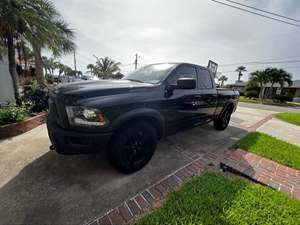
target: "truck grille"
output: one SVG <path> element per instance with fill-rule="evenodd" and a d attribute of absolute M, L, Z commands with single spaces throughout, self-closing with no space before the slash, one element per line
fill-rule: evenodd
<path fill-rule="evenodd" d="M 52 121 L 57 123 L 57 124 L 63 128 L 66 128 L 68 125 L 68 121 L 65 109 L 65 105 L 59 98 L 59 97 L 52 93 L 51 94 L 49 100 L 49 116 L 50 116 Z"/>

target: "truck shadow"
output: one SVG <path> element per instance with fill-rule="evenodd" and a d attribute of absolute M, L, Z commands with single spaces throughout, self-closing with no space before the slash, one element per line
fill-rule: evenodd
<path fill-rule="evenodd" d="M 59 155 L 54 152 L 47 152 L 27 165 L 14 177 L 0 189 L 0 224 L 81 224 L 85 221 L 101 215 L 101 214 L 154 183 L 191 161 L 191 158 L 183 156 L 187 153 L 196 154 L 205 154 L 218 149 L 223 150 L 233 145 L 235 141 L 247 133 L 247 131 L 233 126 L 226 130 L 221 132 L 216 132 L 210 124 L 204 126 L 195 128 L 181 132 L 161 140 L 160 144 L 154 157 L 148 165 L 142 170 L 130 175 L 124 175 L 117 172 L 110 164 L 105 153 L 94 155 L 81 155 L 67 156 Z M 170 151 L 176 147 L 177 151 Z"/>

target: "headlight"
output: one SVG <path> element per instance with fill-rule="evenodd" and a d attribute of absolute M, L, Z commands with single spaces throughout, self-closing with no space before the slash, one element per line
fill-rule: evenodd
<path fill-rule="evenodd" d="M 66 110 L 68 118 L 70 125 L 85 126 L 97 126 L 95 127 L 107 125 L 108 121 L 104 115 L 97 109 L 83 107 L 77 106 L 66 106 Z"/>

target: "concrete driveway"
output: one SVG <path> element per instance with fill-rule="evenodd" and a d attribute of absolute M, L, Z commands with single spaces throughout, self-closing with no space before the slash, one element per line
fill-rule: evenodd
<path fill-rule="evenodd" d="M 180 132 L 161 141 L 152 161 L 143 170 L 131 175 L 123 175 L 119 173 L 109 164 L 105 154 L 93 155 L 86 155 L 64 156 L 48 150 L 49 142 L 45 125 L 39 127 L 22 135 L 0 142 L 0 224 L 82 224 L 98 216 L 157 181 L 199 156 L 211 150 L 221 150 L 229 147 L 237 140 L 247 133 L 247 129 L 274 112 L 240 107 L 233 116 L 230 127 L 226 130 L 221 132 L 214 130 L 212 124 Z"/>

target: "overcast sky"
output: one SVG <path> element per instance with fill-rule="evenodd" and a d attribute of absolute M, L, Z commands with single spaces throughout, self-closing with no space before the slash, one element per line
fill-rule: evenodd
<path fill-rule="evenodd" d="M 286 60 L 300 59 L 300 27 L 295 27 L 233 9 L 208 0 L 66 0 L 54 0 L 55 5 L 66 20 L 75 31 L 77 48 L 77 63 L 79 69 L 85 72 L 87 64 L 95 62 L 93 55 L 100 57 L 108 56 L 123 63 L 122 72 L 126 73 L 135 67 L 127 64 L 133 63 L 135 52 L 140 55 L 139 61 L 141 65 L 159 62 L 189 62 L 206 66 L 209 58 L 220 64 L 236 63 L 252 61 L 281 60 Z M 243 3 L 298 19 L 300 19 L 300 0 L 235 0 Z M 294 79 L 300 79 L 300 63 L 288 64 L 268 65 L 282 67 L 293 74 Z M 237 79 L 237 73 L 233 72 L 237 66 L 231 67 L 219 67 L 218 71 L 229 77 L 231 83 Z M 73 67 L 73 55 L 67 55 L 60 60 Z M 267 65 L 261 66 L 246 66 L 249 72 L 266 67 Z M 247 80 L 248 72 L 242 79 Z"/>

